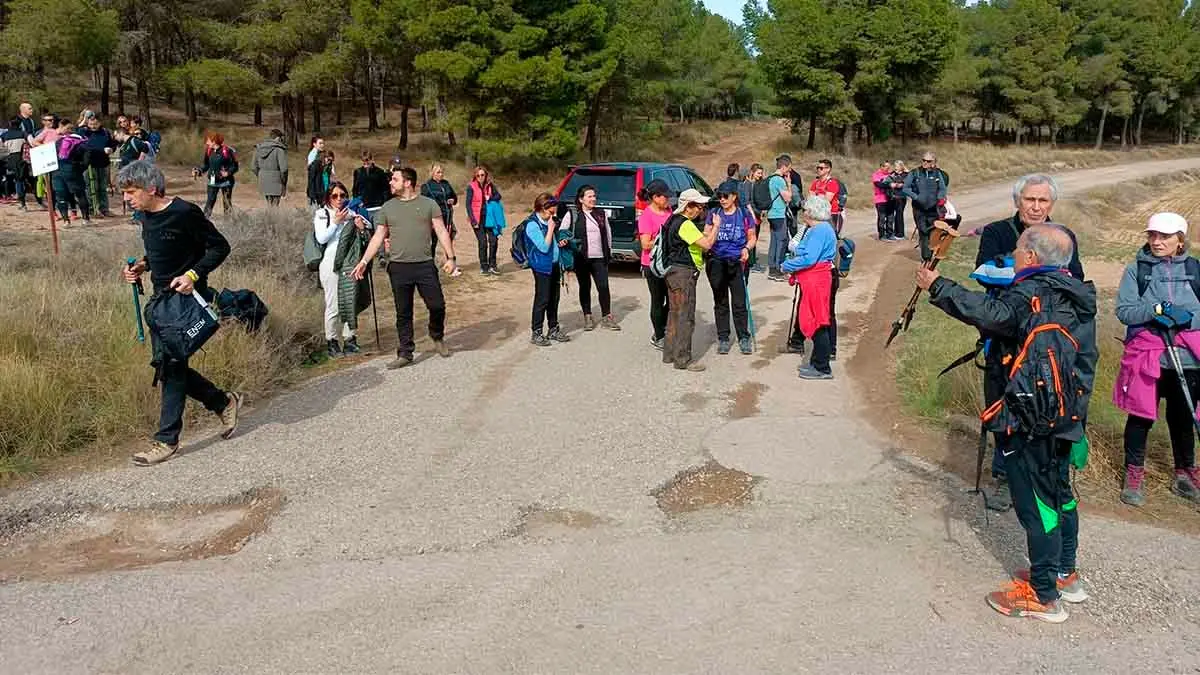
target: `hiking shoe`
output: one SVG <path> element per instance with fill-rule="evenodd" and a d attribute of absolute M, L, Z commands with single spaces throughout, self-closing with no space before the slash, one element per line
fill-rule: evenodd
<path fill-rule="evenodd" d="M 343 354 L 357 354 L 361 353 L 361 348 L 358 346 L 356 337 L 350 337 L 344 341 L 342 348 Z"/>
<path fill-rule="evenodd" d="M 105 218 L 116 218 L 115 214 L 110 211 L 102 211 L 100 215 Z"/>
<path fill-rule="evenodd" d="M 829 356 L 829 361 L 833 362 L 837 360 L 837 356 L 836 352 L 831 352 Z"/>
<path fill-rule="evenodd" d="M 229 439 L 234 433 L 237 427 L 240 408 L 243 402 L 243 395 L 237 392 L 227 392 L 228 401 L 226 406 L 218 415 L 222 425 L 222 430 L 221 435 L 222 439 Z"/>
<path fill-rule="evenodd" d="M 492 267 L 489 271 L 490 274 L 494 276 L 500 276 L 501 274 L 497 268 L 496 267 Z"/>
<path fill-rule="evenodd" d="M 401 355 L 386 365 L 386 369 L 391 370 L 397 370 L 408 366 L 413 363 L 413 357 Z"/>
<path fill-rule="evenodd" d="M 720 339 L 718 343 L 717 353 L 721 355 L 726 355 L 730 352 L 731 348 L 731 344 L 729 339 Z"/>
<path fill-rule="evenodd" d="M 1144 467 L 1132 465 L 1127 465 L 1123 488 L 1120 495 L 1120 500 L 1124 503 L 1133 506 L 1141 506 L 1145 503 L 1145 499 L 1142 488 L 1145 471 Z"/>
<path fill-rule="evenodd" d="M 1081 603 L 1089 599 L 1089 595 L 1083 585 L 1079 573 L 1075 571 L 1065 577 L 1057 574 L 1056 585 L 1062 599 L 1067 602 L 1076 604 Z M 1012 578 L 1026 582 L 1030 581 L 1030 571 L 1027 567 L 1015 571 Z"/>
<path fill-rule="evenodd" d="M 1172 492 L 1179 496 L 1192 501 L 1200 501 L 1200 470 L 1195 467 L 1187 469 L 1176 469 L 1174 482 L 1171 488 Z"/>
<path fill-rule="evenodd" d="M 676 370 L 684 370 L 690 372 L 704 372 L 706 369 L 706 365 L 693 361 L 683 367 L 675 366 Z"/>
<path fill-rule="evenodd" d="M 532 333 L 532 335 L 530 340 L 531 344 L 542 347 L 551 346 L 551 341 L 539 332 Z"/>
<path fill-rule="evenodd" d="M 165 461 L 174 455 L 178 450 L 179 444 L 170 445 L 154 439 L 149 445 L 147 449 L 134 454 L 131 459 L 133 464 L 139 466 L 151 466 Z"/>
<path fill-rule="evenodd" d="M 1070 617 L 1062 600 L 1056 600 L 1049 603 L 1042 603 L 1028 582 L 1017 579 L 998 591 L 988 594 L 986 598 L 988 605 L 1005 616 L 1032 618 L 1051 623 L 1062 623 Z"/>
<path fill-rule="evenodd" d="M 327 354 L 329 358 L 333 359 L 343 357 L 343 352 L 337 340 L 335 339 L 327 340 Z"/>
<path fill-rule="evenodd" d="M 19 208 L 19 211 L 23 212 L 27 212 L 28 208 L 26 204 L 20 204 L 18 208 Z"/>
<path fill-rule="evenodd" d="M 82 226 L 89 227 L 93 225 L 92 221 L 88 218 L 84 218 L 82 222 Z"/>
<path fill-rule="evenodd" d="M 825 373 L 817 370 L 810 365 L 803 365 L 798 370 L 798 375 L 800 379 L 811 380 L 831 380 L 835 378 L 831 373 Z"/>
<path fill-rule="evenodd" d="M 451 352 L 445 344 L 444 340 L 434 340 L 433 343 L 436 353 L 443 358 L 447 358 L 451 356 Z"/>
<path fill-rule="evenodd" d="M 985 501 L 986 508 L 993 511 L 1004 512 L 1009 510 L 1012 506 L 1011 494 L 1007 480 L 1003 478 L 997 478 L 993 489 L 990 495 L 986 496 Z"/>
<path fill-rule="evenodd" d="M 551 329 L 547 337 L 553 341 L 562 343 L 569 342 L 571 338 L 566 333 L 561 330 L 561 328 L 556 326 L 555 328 Z"/>
<path fill-rule="evenodd" d="M 751 338 L 740 338 L 739 341 L 739 349 L 743 355 L 749 355 L 753 353 Z"/>
<path fill-rule="evenodd" d="M 660 351 L 664 349 L 665 338 L 657 338 L 651 337 L 650 344 L 656 349 Z"/>
<path fill-rule="evenodd" d="M 590 314 L 586 314 L 584 317 L 584 331 L 593 331 L 596 326 L 594 320 Z"/>
<path fill-rule="evenodd" d="M 777 282 L 781 282 L 786 281 L 787 277 L 777 272 L 773 273 L 769 272 L 767 278 L 770 281 Z"/>
<path fill-rule="evenodd" d="M 612 314 L 610 314 L 603 317 L 601 321 L 601 327 L 614 331 L 621 331 L 621 327 L 616 321 Z"/>

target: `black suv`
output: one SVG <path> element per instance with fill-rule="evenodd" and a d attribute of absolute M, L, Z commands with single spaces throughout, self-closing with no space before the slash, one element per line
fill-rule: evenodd
<path fill-rule="evenodd" d="M 692 187 L 710 198 L 714 195 L 713 190 L 696 171 L 684 165 L 646 162 L 620 162 L 573 166 L 554 194 L 560 201 L 557 217 L 560 221 L 573 202 L 579 187 L 586 185 L 595 186 L 597 194 L 597 208 L 605 211 L 612 233 L 612 254 L 615 261 L 640 263 L 641 248 L 637 235 L 637 219 L 648 204 L 637 196 L 643 186 L 656 179 L 662 179 L 673 192 L 670 204 L 674 207 L 678 194 Z"/>

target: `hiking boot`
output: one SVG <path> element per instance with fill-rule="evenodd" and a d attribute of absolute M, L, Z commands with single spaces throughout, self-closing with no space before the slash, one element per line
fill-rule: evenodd
<path fill-rule="evenodd" d="M 327 342 L 327 354 L 329 358 L 334 359 L 339 358 L 343 356 L 343 352 L 337 340 L 335 339 L 329 339 Z"/>
<path fill-rule="evenodd" d="M 990 607 L 1007 616 L 1031 618 L 1051 623 L 1061 623 L 1067 620 L 1069 615 L 1062 599 L 1043 604 L 1028 582 L 1017 579 L 1000 590 L 987 595 L 986 600 Z"/>
<path fill-rule="evenodd" d="M 241 405 L 243 404 L 243 395 L 237 392 L 227 392 L 228 401 L 226 406 L 218 415 L 222 425 L 222 430 L 221 435 L 222 439 L 230 439 L 236 430 Z"/>
<path fill-rule="evenodd" d="M 656 349 L 660 351 L 664 349 L 665 338 L 659 338 L 651 337 L 650 344 Z"/>
<path fill-rule="evenodd" d="M 986 508 L 994 511 L 1003 512 L 1008 511 L 1012 506 L 1011 494 L 1007 480 L 1002 476 L 997 478 L 991 494 L 986 496 L 985 501 Z"/>
<path fill-rule="evenodd" d="M 27 212 L 28 208 L 26 204 L 20 204 L 18 208 L 20 212 Z"/>
<path fill-rule="evenodd" d="M 730 352 L 731 346 L 730 340 L 727 338 L 718 340 L 717 353 L 721 355 L 726 355 Z"/>
<path fill-rule="evenodd" d="M 704 372 L 706 369 L 706 365 L 693 361 L 683 367 L 675 366 L 676 370 L 684 370 L 690 372 Z"/>
<path fill-rule="evenodd" d="M 548 339 L 553 341 L 562 343 L 569 342 L 571 338 L 567 334 L 562 331 L 560 327 L 557 326 L 551 329 L 547 337 Z"/>
<path fill-rule="evenodd" d="M 1056 586 L 1062 599 L 1067 602 L 1076 604 L 1081 603 L 1089 599 L 1089 595 L 1083 585 L 1079 575 L 1076 571 L 1066 576 L 1057 575 Z M 1013 578 L 1026 582 L 1030 581 L 1030 571 L 1027 567 L 1014 572 Z"/>
<path fill-rule="evenodd" d="M 831 373 L 825 373 L 817 370 L 810 365 L 803 365 L 798 370 L 798 375 L 800 379 L 811 380 L 831 380 L 835 378 Z"/>
<path fill-rule="evenodd" d="M 116 218 L 115 214 L 110 211 L 102 211 L 100 215 L 105 218 Z"/>
<path fill-rule="evenodd" d="M 134 454 L 131 459 L 133 464 L 139 466 L 151 466 L 165 461 L 174 455 L 178 450 L 179 444 L 169 445 L 159 440 L 152 441 L 147 449 Z"/>
<path fill-rule="evenodd" d="M 584 314 L 584 331 L 593 331 L 596 326 L 594 320 L 590 314 Z"/>
<path fill-rule="evenodd" d="M 1127 465 L 1123 487 L 1120 496 L 1120 500 L 1124 503 L 1133 506 L 1141 506 L 1145 503 L 1145 499 L 1142 488 L 1145 471 L 1143 466 Z"/>
<path fill-rule="evenodd" d="M 751 339 L 747 337 L 739 339 L 739 349 L 743 355 L 750 355 L 753 351 Z"/>
<path fill-rule="evenodd" d="M 541 332 L 534 332 L 532 335 L 530 340 L 531 344 L 542 347 L 551 346 L 551 341 L 545 337 Z"/>
<path fill-rule="evenodd" d="M 358 345 L 356 337 L 350 337 L 344 341 L 342 348 L 343 353 L 348 355 L 351 354 L 357 354 L 361 353 L 361 349 Z"/>
<path fill-rule="evenodd" d="M 411 356 L 400 355 L 394 360 L 390 362 L 386 365 L 386 369 L 391 370 L 397 370 L 408 366 L 413 363 L 413 357 Z"/>
<path fill-rule="evenodd" d="M 783 282 L 787 280 L 787 277 L 778 272 L 768 272 L 767 279 L 774 282 Z"/>
<path fill-rule="evenodd" d="M 1200 469 L 1194 467 L 1187 469 L 1176 469 L 1174 482 L 1171 488 L 1172 492 L 1179 496 L 1192 501 L 1200 501 Z"/>
<path fill-rule="evenodd" d="M 444 340 L 434 340 L 433 345 L 435 350 L 438 355 L 444 358 L 447 358 L 451 356 L 451 352 L 445 344 Z"/>
<path fill-rule="evenodd" d="M 494 276 L 500 276 L 501 274 L 497 268 L 494 267 L 490 268 L 489 273 Z"/>
<path fill-rule="evenodd" d="M 601 327 L 614 331 L 621 331 L 621 327 L 616 321 L 612 314 L 610 314 L 603 317 L 601 321 Z"/>

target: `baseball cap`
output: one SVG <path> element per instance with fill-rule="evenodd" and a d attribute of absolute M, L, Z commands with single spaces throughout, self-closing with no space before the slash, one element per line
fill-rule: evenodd
<path fill-rule="evenodd" d="M 670 196 L 672 192 L 668 185 L 662 179 L 654 179 L 644 186 L 645 193 L 649 198 L 657 195 Z"/>
<path fill-rule="evenodd" d="M 678 206 L 675 211 L 676 214 L 681 214 L 688 204 L 707 204 L 711 199 L 693 188 L 689 188 L 680 193 L 678 200 Z"/>
<path fill-rule="evenodd" d="M 1169 212 L 1160 212 L 1151 216 L 1145 229 L 1146 232 L 1157 232 L 1168 235 L 1173 234 L 1187 234 L 1187 222 L 1181 215 Z"/>

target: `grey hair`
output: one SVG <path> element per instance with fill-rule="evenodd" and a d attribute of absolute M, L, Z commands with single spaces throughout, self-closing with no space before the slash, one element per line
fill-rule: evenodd
<path fill-rule="evenodd" d="M 787 154 L 782 154 L 776 157 L 776 163 L 777 169 L 779 168 L 790 167 L 792 163 L 792 158 Z"/>
<path fill-rule="evenodd" d="M 1028 174 L 1018 179 L 1014 185 L 1012 193 L 1014 205 L 1019 206 L 1022 193 L 1028 186 L 1045 185 L 1049 186 L 1051 202 L 1057 202 L 1059 197 L 1059 188 L 1056 181 L 1050 175 L 1040 174 Z"/>
<path fill-rule="evenodd" d="M 135 188 L 147 189 L 158 195 L 165 195 L 165 178 L 161 170 L 150 160 L 138 160 L 132 162 L 119 170 L 117 177 L 117 185 L 120 189 Z"/>
<path fill-rule="evenodd" d="M 1068 266 L 1074 254 L 1074 244 L 1065 227 L 1055 223 L 1046 223 L 1028 227 L 1020 237 L 1018 248 L 1032 252 L 1036 255 L 1040 265 L 1063 268 Z"/>
<path fill-rule="evenodd" d="M 825 197 L 817 196 L 810 196 L 803 202 L 802 209 L 803 214 L 814 221 L 819 222 L 827 222 L 831 220 L 831 204 Z"/>

